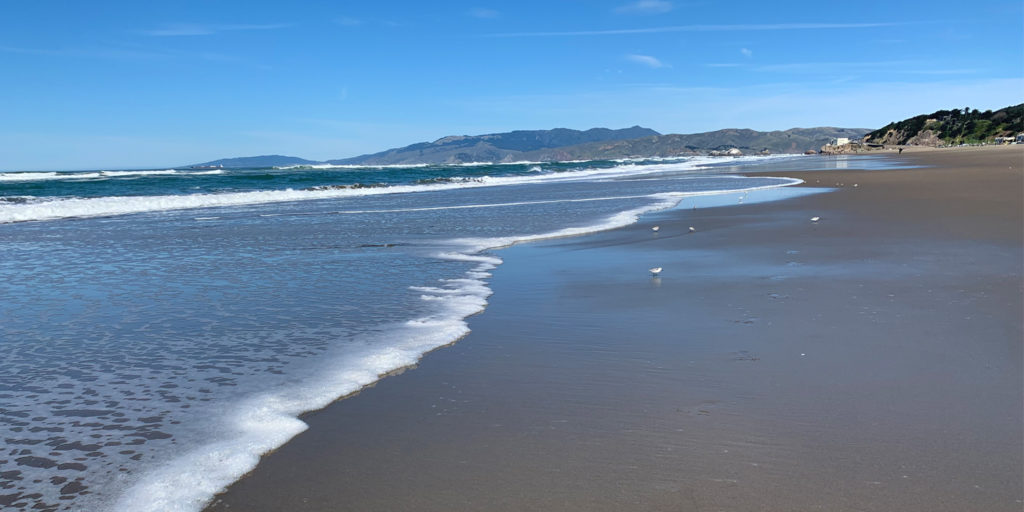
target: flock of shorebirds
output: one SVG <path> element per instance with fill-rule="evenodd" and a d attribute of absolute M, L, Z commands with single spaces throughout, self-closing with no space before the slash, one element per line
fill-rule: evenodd
<path fill-rule="evenodd" d="M 658 277 L 663 270 L 663 267 L 656 267 L 648 269 L 653 277 Z M 810 222 L 816 223 L 821 220 L 821 216 L 815 216 L 810 218 Z M 651 228 L 654 233 L 660 232 L 660 226 L 656 225 Z M 695 227 L 691 226 L 687 229 L 689 233 L 693 233 L 696 231 Z"/>

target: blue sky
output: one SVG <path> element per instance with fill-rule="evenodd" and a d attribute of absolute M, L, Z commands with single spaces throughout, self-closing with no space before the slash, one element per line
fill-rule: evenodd
<path fill-rule="evenodd" d="M 224 1 L 164 2 L 111 1 L 84 2 L 39 0 L 5 3 L 0 29 L 0 170 L 160 167 L 245 155 L 284 154 L 314 159 L 341 158 L 454 134 L 475 134 L 527 129 L 647 126 L 665 133 L 689 133 L 726 128 L 781 129 L 824 125 L 875 128 L 895 120 L 944 108 L 999 108 L 1024 101 L 1024 14 L 1021 1 L 848 2 L 678 1 L 674 0 L 463 2 Z"/>

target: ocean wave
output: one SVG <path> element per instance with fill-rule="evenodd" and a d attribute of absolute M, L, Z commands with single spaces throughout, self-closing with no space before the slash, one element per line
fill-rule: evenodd
<path fill-rule="evenodd" d="M 114 178 L 155 177 L 165 176 L 176 177 L 215 175 L 225 174 L 225 170 L 193 171 L 183 171 L 175 169 L 165 170 L 143 170 L 121 171 L 78 171 L 56 172 L 35 172 L 31 171 L 0 173 L 0 182 L 26 182 L 64 180 L 70 181 L 77 180 L 98 180 Z"/>
<path fill-rule="evenodd" d="M 270 203 L 342 198 L 369 195 L 394 194 L 467 188 L 532 184 L 547 182 L 613 178 L 623 176 L 635 176 L 651 173 L 692 169 L 700 162 L 679 163 L 647 166 L 627 165 L 601 169 L 590 169 L 557 173 L 534 173 L 528 176 L 484 176 L 438 183 L 402 185 L 355 187 L 351 185 L 325 186 L 314 189 L 298 190 L 291 189 L 242 192 L 146 196 L 112 196 L 92 198 L 65 198 L 30 204 L 0 204 L 0 223 L 119 215 L 202 208 L 241 206 Z"/>
<path fill-rule="evenodd" d="M 12 172 L 10 173 L 0 173 L 0 182 L 12 182 L 35 181 L 58 179 L 66 179 L 66 176 L 56 172 Z"/>
<path fill-rule="evenodd" d="M 26 204 L 37 201 L 40 199 L 34 196 L 0 196 L 0 204 L 4 203 L 11 204 Z"/>
<path fill-rule="evenodd" d="M 139 176 L 173 175 L 178 174 L 177 170 L 172 169 L 168 170 L 135 171 L 101 171 L 98 173 L 102 176 L 116 177 Z"/>
<path fill-rule="evenodd" d="M 91 198 L 63 198 L 25 204 L 0 204 L 0 223 L 53 220 L 70 218 L 97 217 L 202 208 L 243 206 L 272 203 L 342 198 L 371 195 L 396 194 L 470 188 L 534 184 L 586 180 L 601 180 L 627 177 L 636 178 L 663 173 L 685 173 L 701 170 L 702 166 L 716 161 L 715 157 L 697 157 L 681 161 L 646 164 L 629 163 L 606 168 L 591 168 L 580 170 L 512 176 L 452 177 L 439 182 L 398 185 L 373 184 L 364 186 L 346 185 L 327 185 L 301 190 L 292 189 L 177 195 L 127 196 L 111 196 Z M 166 173 L 171 171 L 141 171 L 146 172 Z M 745 158 L 736 158 L 736 162 L 743 162 Z M 746 157 L 747 160 L 766 157 Z"/>
<path fill-rule="evenodd" d="M 197 512 L 218 492 L 256 467 L 262 455 L 282 445 L 309 427 L 298 417 L 304 412 L 321 409 L 343 396 L 356 392 L 398 369 L 415 365 L 425 353 L 458 340 L 470 331 L 464 319 L 483 310 L 492 291 L 480 278 L 442 280 L 441 293 L 424 300 L 435 306 L 432 314 L 381 327 L 381 332 L 373 338 L 364 338 L 348 346 L 302 383 L 247 398 L 229 411 L 223 428 L 215 431 L 220 433 L 211 443 L 195 448 L 141 476 L 113 503 L 112 510 L 159 510 L 167 512 Z M 468 276 L 483 274 L 501 261 L 488 257 L 469 272 Z"/>
<path fill-rule="evenodd" d="M 276 170 L 318 170 L 341 169 L 357 170 L 366 169 L 372 169 L 376 170 L 383 169 L 395 169 L 418 168 L 428 167 L 433 164 L 383 164 L 379 165 L 359 164 L 328 164 L 305 164 L 271 167 Z"/>
<path fill-rule="evenodd" d="M 658 193 L 639 197 L 647 197 L 652 200 L 651 204 L 614 214 L 597 223 L 584 226 L 566 228 L 546 233 L 506 237 L 462 238 L 451 240 L 451 243 L 465 247 L 457 253 L 447 253 L 436 255 L 440 257 L 450 257 L 454 254 L 474 254 L 487 250 L 502 248 L 519 243 L 542 240 L 577 236 L 615 229 L 633 224 L 644 214 L 675 207 L 684 199 L 692 197 L 725 195 L 772 189 L 800 184 L 803 180 L 792 178 L 774 178 L 781 182 L 777 184 L 721 190 Z M 578 199 L 566 201 L 587 201 L 621 199 L 614 197 L 604 198 Z M 735 177 L 740 181 L 744 177 Z"/>
<path fill-rule="evenodd" d="M 224 426 L 215 430 L 217 437 L 140 476 L 113 505 L 113 510 L 161 510 L 173 512 L 197 512 L 218 492 L 256 467 L 262 455 L 284 444 L 309 426 L 298 418 L 303 413 L 325 407 L 340 397 L 356 392 L 398 369 L 415 365 L 426 352 L 453 343 L 470 332 L 465 319 L 484 310 L 492 293 L 485 280 L 503 260 L 482 251 L 527 241 L 581 235 L 633 224 L 645 213 L 672 207 L 690 196 L 726 194 L 787 186 L 803 182 L 796 179 L 780 178 L 777 185 L 743 187 L 722 191 L 663 193 L 640 196 L 652 199 L 647 205 L 611 215 L 594 223 L 542 233 L 498 238 L 462 238 L 446 241 L 450 248 L 432 254 L 436 258 L 475 264 L 462 278 L 441 280 L 436 286 L 409 286 L 410 290 L 421 294 L 420 298 L 434 308 L 429 314 L 383 326 L 375 337 L 357 340 L 329 359 L 320 370 L 309 372 L 303 382 L 245 399 L 228 412 Z"/>
<path fill-rule="evenodd" d="M 77 180 L 147 176 L 162 176 L 179 174 L 178 170 L 168 170 L 112 171 L 85 171 L 63 172 L 24 172 L 0 173 L 0 182 L 22 182 L 64 180 Z"/>
<path fill-rule="evenodd" d="M 478 162 L 444 163 L 392 164 L 304 164 L 271 167 L 276 170 L 310 170 L 343 169 L 357 170 L 368 169 L 376 170 L 383 169 L 409 169 L 431 167 L 469 167 L 492 166 L 510 166 L 539 165 L 551 162 L 527 161 L 513 161 L 511 162 Z M 594 160 L 575 160 L 557 163 L 588 163 Z"/>

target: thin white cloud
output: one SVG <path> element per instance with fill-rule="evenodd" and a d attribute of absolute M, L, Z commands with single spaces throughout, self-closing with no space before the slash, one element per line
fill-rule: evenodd
<path fill-rule="evenodd" d="M 336 24 L 343 26 L 357 26 L 363 24 L 363 21 L 359 19 L 345 16 L 334 19 Z"/>
<path fill-rule="evenodd" d="M 816 126 L 879 127 L 888 122 L 955 105 L 969 104 L 982 110 L 1019 103 L 1020 91 L 1024 89 L 1024 78 L 1002 79 L 929 79 L 898 82 L 870 82 L 856 81 L 841 83 L 814 82 L 802 79 L 775 84 L 746 84 L 729 87 L 662 87 L 610 88 L 572 91 L 564 94 L 522 95 L 462 99 L 452 108 L 465 108 L 483 118 L 506 119 L 510 122 L 533 126 L 555 125 L 571 118 L 580 126 L 601 126 L 641 124 L 665 133 L 692 133 L 732 127 L 768 130 Z M 978 100 L 978 90 L 986 90 L 986 99 Z M 836 103 L 835 97 L 845 98 L 843 102 Z"/>
<path fill-rule="evenodd" d="M 558 37 L 643 34 L 680 32 L 773 31 L 796 30 L 823 30 L 873 28 L 900 26 L 910 24 L 909 22 L 880 22 L 878 23 L 799 23 L 777 24 L 736 24 L 671 26 L 628 29 L 541 32 L 521 32 L 489 34 L 490 37 Z"/>
<path fill-rule="evenodd" d="M 0 46 L 0 53 L 33 55 L 61 57 L 112 59 L 150 59 L 174 57 L 174 54 L 140 50 L 116 48 L 90 47 L 84 48 L 69 48 L 53 49 L 31 48 Z"/>
<path fill-rule="evenodd" d="M 979 73 L 981 69 L 967 68 L 954 68 L 942 67 L 939 63 L 931 61 L 895 60 L 893 61 L 842 62 L 805 62 L 767 65 L 753 68 L 757 71 L 768 72 L 806 73 L 828 73 L 853 71 L 863 73 L 878 72 L 913 75 L 966 75 Z"/>
<path fill-rule="evenodd" d="M 753 53 L 750 49 L 746 48 L 742 48 L 741 47 L 740 52 L 744 57 L 751 58 L 753 54 Z"/>
<path fill-rule="evenodd" d="M 655 57 L 646 55 L 631 54 L 626 56 L 627 60 L 653 68 L 657 68 L 670 67 Z"/>
<path fill-rule="evenodd" d="M 925 64 L 924 62 L 905 60 L 895 61 L 838 62 L 804 62 L 764 65 L 755 68 L 756 71 L 773 72 L 813 72 L 843 70 L 847 71 L 852 70 L 862 71 L 883 70 L 889 71 L 895 68 L 905 68 L 898 71 L 904 71 L 908 68 Z"/>
<path fill-rule="evenodd" d="M 93 47 L 49 49 L 0 46 L 0 53 L 31 55 L 58 58 L 121 60 L 153 61 L 158 60 L 198 60 L 210 62 L 230 63 L 263 69 L 269 69 L 262 65 L 255 63 L 234 55 L 207 51 L 201 52 L 175 51 L 155 51 L 140 47 Z"/>
<path fill-rule="evenodd" d="M 709 63 L 704 65 L 707 67 L 718 68 L 729 68 L 740 67 L 741 65 L 737 63 Z"/>
<path fill-rule="evenodd" d="M 206 35 L 210 35 L 222 32 L 235 31 L 270 30 L 285 28 L 291 26 L 288 24 L 169 24 L 156 29 L 146 30 L 141 31 L 141 34 L 158 37 L 197 36 Z"/>
<path fill-rule="evenodd" d="M 635 2 L 615 8 L 614 11 L 618 13 L 631 14 L 655 14 L 664 13 L 672 10 L 673 6 L 671 2 L 662 0 L 640 0 Z"/>
<path fill-rule="evenodd" d="M 500 13 L 497 11 L 492 9 L 484 8 L 477 7 L 470 10 L 468 14 L 473 17 L 483 19 L 494 19 L 500 17 Z"/>

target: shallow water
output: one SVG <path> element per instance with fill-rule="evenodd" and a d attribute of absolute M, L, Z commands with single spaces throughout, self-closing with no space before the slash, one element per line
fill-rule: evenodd
<path fill-rule="evenodd" d="M 199 174 L 183 178 L 169 174 L 80 179 L 69 189 L 65 177 L 0 181 L 0 194 L 25 200 L 0 202 L 0 219 L 17 220 L 36 214 L 38 221 L 0 224 L 0 431 L 6 443 L 0 458 L 0 505 L 10 510 L 197 510 L 218 490 L 253 467 L 261 454 L 283 443 L 306 427 L 296 417 L 375 381 L 386 372 L 415 363 L 421 354 L 466 334 L 464 318 L 486 307 L 488 272 L 501 262 L 485 250 L 520 240 L 577 234 L 629 224 L 640 214 L 710 193 L 792 184 L 792 179 L 732 177 L 710 159 L 663 162 L 575 164 L 547 172 L 519 168 L 486 178 L 474 167 L 469 180 L 453 180 L 468 168 L 376 169 L 374 176 L 393 185 L 371 189 L 289 190 L 280 186 L 296 173 L 316 173 L 316 183 L 352 184 L 354 170 L 271 170 L 273 186 L 264 189 L 224 188 L 225 174 Z M 217 181 L 192 194 L 177 181 L 160 190 L 144 184 L 141 197 L 131 180 L 167 178 Z M 218 196 L 269 192 L 287 195 L 224 203 Z M 800 159 L 750 160 L 756 162 L 800 168 Z M 139 205 L 128 215 L 109 205 Z M 421 183 L 429 173 L 445 181 Z M 184 209 L 187 204 L 227 205 Z M 735 200 L 730 196 L 715 196 L 725 204 Z M 85 207 L 64 208 L 72 200 Z"/>

